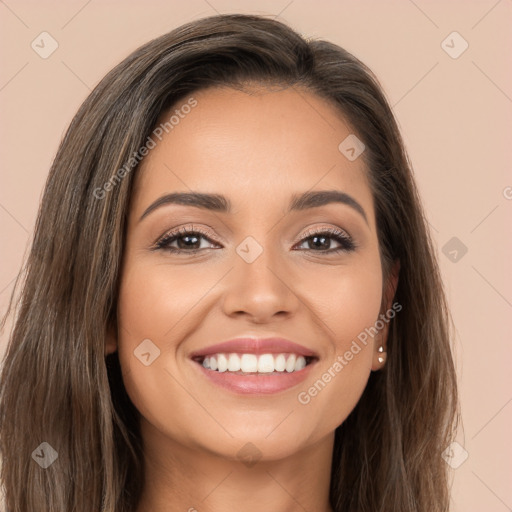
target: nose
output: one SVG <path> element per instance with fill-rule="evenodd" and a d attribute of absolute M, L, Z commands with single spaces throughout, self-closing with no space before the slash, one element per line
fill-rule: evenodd
<path fill-rule="evenodd" d="M 270 250 L 265 249 L 255 261 L 248 263 L 236 255 L 234 267 L 227 277 L 227 285 L 224 291 L 223 304 L 224 313 L 230 317 L 245 316 L 254 323 L 267 323 L 278 317 L 284 318 L 293 316 L 300 305 L 300 301 L 294 290 L 298 276 L 292 274 L 281 259 L 279 263 Z"/>

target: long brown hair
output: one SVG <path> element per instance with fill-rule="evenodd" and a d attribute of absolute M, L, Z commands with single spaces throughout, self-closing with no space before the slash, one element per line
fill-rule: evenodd
<path fill-rule="evenodd" d="M 29 257 L 18 278 L 8 312 L 15 318 L 1 374 L 0 419 L 1 478 L 8 512 L 134 512 L 140 497 L 144 469 L 138 415 L 124 388 L 117 353 L 104 357 L 106 329 L 116 325 L 117 296 L 128 206 L 140 151 L 162 113 L 196 90 L 217 85 L 241 87 L 248 83 L 273 84 L 306 89 L 326 99 L 343 115 L 366 146 L 364 157 L 373 194 L 384 278 L 389 274 L 393 261 L 400 261 L 400 277 L 394 298 L 403 308 L 390 323 L 387 344 L 388 360 L 382 371 L 372 372 L 360 401 L 344 423 L 336 429 L 330 492 L 331 505 L 336 512 L 447 512 L 449 505 L 449 473 L 441 454 L 454 438 L 459 419 L 456 379 L 450 344 L 451 325 L 435 253 L 410 165 L 394 116 L 376 78 L 363 63 L 334 43 L 305 39 L 282 23 L 257 15 L 221 15 L 194 21 L 143 45 L 107 74 L 80 107 L 62 141 L 50 171 L 40 207 Z M 57 462 L 44 469 L 34 462 L 34 452 L 45 441 L 59 454 Z"/>

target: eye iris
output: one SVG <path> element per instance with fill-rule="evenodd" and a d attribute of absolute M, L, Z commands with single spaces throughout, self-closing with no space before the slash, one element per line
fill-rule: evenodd
<path fill-rule="evenodd" d="M 199 236 L 193 234 L 189 234 L 187 235 L 183 235 L 178 237 L 177 240 L 177 244 L 180 249 L 187 248 L 197 248 L 193 246 L 196 246 L 199 242 Z M 190 242 L 191 239 L 195 240 L 191 243 L 186 243 L 188 242 L 183 243 L 183 240 L 187 240 Z"/>
<path fill-rule="evenodd" d="M 310 238 L 310 248 L 312 243 L 314 247 L 322 249 L 329 249 L 330 242 L 326 241 L 330 238 L 329 237 L 325 235 L 315 235 Z M 323 241 L 319 243 L 318 242 L 319 240 Z"/>

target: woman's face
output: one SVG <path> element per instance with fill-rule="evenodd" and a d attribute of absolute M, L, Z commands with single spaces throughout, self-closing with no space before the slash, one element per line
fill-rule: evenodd
<path fill-rule="evenodd" d="M 362 158 L 354 158 L 361 147 L 355 146 L 351 130 L 331 105 L 311 93 L 291 88 L 275 92 L 260 88 L 249 93 L 216 87 L 193 94 L 195 101 L 186 99 L 160 119 L 164 124 L 174 112 L 175 116 L 149 151 L 137 176 L 129 214 L 118 309 L 118 338 L 108 340 L 107 351 L 118 349 L 126 390 L 142 416 L 142 425 L 146 436 L 235 459 L 240 449 L 250 442 L 260 457 L 270 460 L 282 458 L 325 438 L 348 417 L 362 394 L 372 369 L 380 369 L 378 346 L 385 340 L 386 326 L 374 338 L 366 332 L 379 318 L 383 286 L 373 202 Z M 249 338 L 247 345 L 215 349 L 215 362 L 226 372 L 204 368 L 201 362 L 211 346 L 237 338 Z M 196 204 L 159 199 L 166 196 L 193 192 L 217 197 Z M 340 200 L 296 201 L 303 195 L 321 191 L 338 191 Z M 259 346 L 253 339 L 283 338 L 301 346 Z M 294 370 L 292 353 L 298 358 L 301 352 L 315 355 L 306 368 Z M 272 361 L 279 371 L 253 373 L 259 363 L 268 371 Z M 247 375 L 234 372 L 238 362 L 243 362 Z"/>

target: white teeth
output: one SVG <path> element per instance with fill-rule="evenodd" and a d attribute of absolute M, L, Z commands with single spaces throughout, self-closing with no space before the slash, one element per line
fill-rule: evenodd
<path fill-rule="evenodd" d="M 286 365 L 286 370 L 287 372 L 291 372 L 295 370 L 296 357 L 293 353 L 288 359 Z"/>
<path fill-rule="evenodd" d="M 264 354 L 259 356 L 258 361 L 258 372 L 261 373 L 270 373 L 274 372 L 274 357 L 270 354 Z"/>
<path fill-rule="evenodd" d="M 285 372 L 301 371 L 306 365 L 306 361 L 305 357 L 292 354 L 263 354 L 259 355 L 251 354 L 225 354 L 221 353 L 205 357 L 202 363 L 204 368 L 214 370 L 221 372 L 236 372 L 240 371 L 244 373 L 261 373 Z"/>
<path fill-rule="evenodd" d="M 257 372 L 258 364 L 258 359 L 256 355 L 252 354 L 243 354 L 241 358 L 241 371 L 245 373 L 256 372 Z"/>
<path fill-rule="evenodd" d="M 229 356 L 228 369 L 231 372 L 235 372 L 240 370 L 241 369 L 241 365 L 240 358 L 237 354 L 230 354 Z"/>
<path fill-rule="evenodd" d="M 275 359 L 274 363 L 275 367 L 275 371 L 282 372 L 285 370 L 286 366 L 286 359 L 284 355 L 285 354 L 279 354 Z"/>
<path fill-rule="evenodd" d="M 219 354 L 217 357 L 218 371 L 221 372 L 225 372 L 228 368 L 228 361 L 225 355 L 223 354 Z"/>
<path fill-rule="evenodd" d="M 296 361 L 294 371 L 298 371 L 300 370 L 306 366 L 306 362 L 304 357 L 300 356 L 299 356 Z"/>

